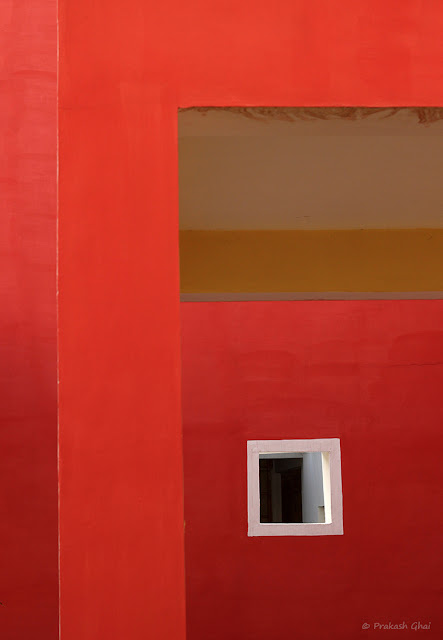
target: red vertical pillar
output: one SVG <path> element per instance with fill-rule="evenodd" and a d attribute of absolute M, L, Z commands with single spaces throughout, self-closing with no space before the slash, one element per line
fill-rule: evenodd
<path fill-rule="evenodd" d="M 180 379 L 178 225 L 176 135 L 176 110 L 163 91 L 138 77 L 140 61 L 122 69 L 118 43 L 103 36 L 109 48 L 94 48 L 79 4 L 92 11 L 90 3 L 63 3 L 60 17 L 59 228 L 59 408 L 61 640 L 182 639 L 185 634 L 181 418 L 180 413 Z M 125 11 L 119 2 L 116 23 L 109 17 L 104 28 L 125 29 Z M 124 30 L 122 38 L 131 43 L 130 34 Z M 110 61 L 115 53 L 115 69 Z"/>

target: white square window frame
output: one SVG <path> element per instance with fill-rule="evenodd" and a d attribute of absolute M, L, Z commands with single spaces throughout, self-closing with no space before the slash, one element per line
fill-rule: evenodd
<path fill-rule="evenodd" d="M 248 536 L 300 536 L 343 535 L 343 507 L 341 465 L 340 442 L 339 438 L 328 439 L 261 440 L 247 441 L 247 474 L 248 496 Z M 259 454 L 300 453 L 306 452 L 320 452 L 322 456 L 323 486 L 325 505 L 325 523 L 260 523 Z"/>

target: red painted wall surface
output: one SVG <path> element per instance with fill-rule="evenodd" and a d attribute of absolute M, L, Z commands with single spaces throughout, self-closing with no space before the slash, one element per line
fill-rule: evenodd
<path fill-rule="evenodd" d="M 5 640 L 55 640 L 58 634 L 57 505 L 56 336 L 55 252 L 56 236 L 56 4 L 54 0 L 3 0 L 0 4 L 0 195 L 0 296 L 1 300 L 0 485 L 0 639 Z"/>
<path fill-rule="evenodd" d="M 159 2 L 108 0 L 60 0 L 60 74 L 59 97 L 60 130 L 59 287 L 60 384 L 61 618 L 62 640 L 130 638 L 183 638 L 184 628 L 183 540 L 179 356 L 177 163 L 176 152 L 177 107 L 193 105 L 443 105 L 443 4 L 418 0 L 364 1 L 297 0 L 208 2 L 204 0 Z"/>
<path fill-rule="evenodd" d="M 441 398 L 443 379 L 443 301 L 437 301 L 363 302 L 300 302 L 182 303 L 184 460 L 188 640 L 296 638 L 306 640 L 321 638 L 354 639 L 374 633 L 361 628 L 364 623 L 432 623 L 426 637 L 441 638 L 440 575 L 440 530 L 439 487 L 443 413 Z M 321 438 L 339 437 L 341 441 L 344 508 L 344 536 L 247 538 L 246 440 L 250 439 Z M 400 631 L 402 637 L 416 637 L 416 630 Z"/>

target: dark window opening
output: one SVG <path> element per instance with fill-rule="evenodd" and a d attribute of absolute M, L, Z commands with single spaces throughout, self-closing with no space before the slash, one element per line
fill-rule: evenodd
<path fill-rule="evenodd" d="M 303 461 L 302 457 L 278 459 L 260 458 L 259 462 L 260 482 L 260 523 L 303 523 L 302 508 L 302 469 Z"/>
<path fill-rule="evenodd" d="M 323 479 L 323 465 L 321 452 L 283 452 L 281 453 L 263 453 L 259 455 L 260 516 L 260 523 L 325 523 L 325 509 Z"/>

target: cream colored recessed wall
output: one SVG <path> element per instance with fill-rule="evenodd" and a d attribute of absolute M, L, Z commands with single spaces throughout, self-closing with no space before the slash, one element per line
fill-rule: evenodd
<path fill-rule="evenodd" d="M 392 115 L 376 112 L 371 117 L 285 120 L 279 119 L 279 110 L 273 110 L 268 117 L 260 119 L 221 109 L 204 113 L 192 111 L 179 113 L 180 228 L 185 229 L 237 230 L 279 229 L 443 228 L 443 181 L 441 175 L 443 160 L 443 119 L 427 124 L 420 123 L 416 113 L 406 109 Z"/>

